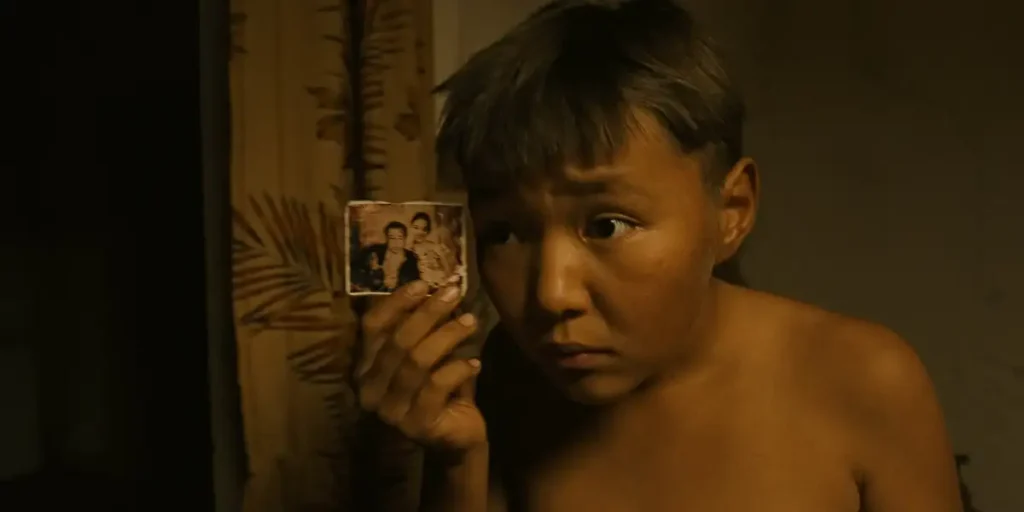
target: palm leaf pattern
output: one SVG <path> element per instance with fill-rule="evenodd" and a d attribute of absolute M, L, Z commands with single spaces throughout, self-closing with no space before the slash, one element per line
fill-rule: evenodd
<path fill-rule="evenodd" d="M 399 0 L 362 0 L 363 29 L 358 40 L 354 40 L 351 31 L 345 29 L 340 36 L 332 34 L 323 36 L 325 40 L 337 46 L 342 66 L 340 72 L 333 75 L 331 85 L 307 86 L 306 90 L 322 113 L 316 123 L 315 136 L 320 140 L 334 142 L 341 146 L 343 153 L 343 170 L 349 174 L 358 173 L 368 178 L 372 174 L 385 171 L 388 165 L 385 145 L 389 130 L 394 130 L 409 138 L 409 125 L 418 124 L 419 110 L 411 108 L 401 114 L 390 127 L 375 121 L 372 114 L 385 106 L 385 73 L 391 69 L 390 57 L 404 51 L 401 34 L 410 27 L 412 12 Z M 353 10 L 349 2 L 343 2 L 319 8 L 319 12 L 337 14 L 345 27 L 349 26 Z M 380 189 L 367 181 L 366 190 L 357 191 L 360 197 L 368 198 Z M 361 114 L 362 119 L 356 134 L 353 117 Z"/>
<path fill-rule="evenodd" d="M 351 366 L 350 347 L 344 346 L 353 339 L 354 322 L 334 304 L 342 294 L 344 254 L 340 244 L 340 223 L 329 215 L 323 203 L 318 203 L 315 215 L 306 205 L 292 198 L 275 198 L 267 193 L 261 199 L 249 196 L 250 218 L 236 208 L 233 213 L 234 232 L 232 257 L 234 297 L 239 327 L 250 331 L 250 336 L 265 331 L 285 331 L 304 334 L 313 340 L 291 351 L 287 358 L 298 380 L 325 388 L 325 408 L 334 425 L 341 427 L 349 421 L 354 409 L 353 393 L 347 379 Z"/>
<path fill-rule="evenodd" d="M 345 243 L 343 222 L 321 203 L 305 203 L 294 198 L 265 194 L 250 197 L 234 211 L 233 248 L 233 275 L 237 325 L 248 332 L 247 340 L 264 332 L 288 332 L 288 366 L 297 380 L 321 391 L 324 411 L 339 439 L 312 455 L 327 464 L 338 484 L 335 508 L 345 510 L 354 497 L 348 491 L 356 491 L 371 502 L 378 502 L 393 490 L 409 483 L 405 461 L 415 459 L 416 446 L 383 442 L 383 451 L 369 456 L 375 469 L 352 459 L 357 449 L 366 444 L 358 425 L 367 425 L 360 414 L 350 380 L 354 345 L 358 340 L 356 316 L 363 302 L 344 297 Z M 425 45 L 418 34 L 415 46 L 406 40 L 415 20 L 413 7 L 418 0 L 327 0 L 331 3 L 315 6 L 313 14 L 328 16 L 340 23 L 343 30 L 322 36 L 325 43 L 336 47 L 340 70 L 326 74 L 323 82 L 309 84 L 305 88 L 318 112 L 314 129 L 317 140 L 339 145 L 341 152 L 341 185 L 332 191 L 339 206 L 351 199 L 371 199 L 379 190 L 377 176 L 388 168 L 388 142 L 398 136 L 409 142 L 420 138 L 422 115 L 414 88 L 408 88 L 393 122 L 381 120 L 395 56 L 414 46 L 417 53 L 417 75 L 425 75 Z M 233 16 L 234 42 L 240 41 L 245 15 Z M 360 489 L 359 478 L 367 477 L 373 484 Z M 234 54 L 244 54 L 244 48 L 234 43 Z M 299 508 L 314 510 L 318 506 L 303 504 Z"/>

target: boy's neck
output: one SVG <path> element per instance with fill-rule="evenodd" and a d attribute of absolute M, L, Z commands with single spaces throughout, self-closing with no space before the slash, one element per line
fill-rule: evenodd
<path fill-rule="evenodd" d="M 717 382 L 725 369 L 733 368 L 739 354 L 730 326 L 743 290 L 715 279 L 710 284 L 704 304 L 689 333 L 681 339 L 686 349 L 678 354 L 675 362 L 649 381 L 629 394 L 611 403 L 599 404 L 583 404 L 571 401 L 567 397 L 551 395 L 552 403 L 563 414 L 573 418 L 571 423 L 601 430 L 612 425 L 634 424 L 633 419 L 649 426 L 648 421 L 657 421 L 666 414 L 676 414 L 699 400 L 709 383 Z M 553 390 L 545 389 L 545 393 Z"/>
<path fill-rule="evenodd" d="M 728 334 L 729 318 L 737 300 L 738 288 L 713 278 L 703 307 L 689 332 L 681 342 L 685 348 L 671 366 L 622 401 L 622 407 L 658 410 L 663 407 L 677 408 L 681 402 L 690 401 L 686 397 L 693 396 L 694 388 L 700 388 L 723 369 L 735 362 L 737 351 Z"/>

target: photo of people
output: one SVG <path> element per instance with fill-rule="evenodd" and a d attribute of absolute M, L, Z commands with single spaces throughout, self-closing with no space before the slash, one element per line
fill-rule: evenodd
<path fill-rule="evenodd" d="M 432 292 L 443 286 L 454 284 L 466 289 L 466 253 L 463 216 L 463 206 L 455 204 L 420 202 L 395 203 L 355 201 L 349 203 L 346 212 L 346 233 L 348 241 L 347 262 L 347 289 L 349 296 L 390 294 L 401 286 L 417 280 L 422 280 L 430 284 Z"/>

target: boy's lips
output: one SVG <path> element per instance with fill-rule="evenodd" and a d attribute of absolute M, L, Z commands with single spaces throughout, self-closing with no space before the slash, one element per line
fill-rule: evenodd
<path fill-rule="evenodd" d="M 542 345 L 542 353 L 560 367 L 569 369 L 588 370 L 598 369 L 611 363 L 617 356 L 616 351 L 610 348 L 571 342 L 565 343 L 550 342 Z"/>

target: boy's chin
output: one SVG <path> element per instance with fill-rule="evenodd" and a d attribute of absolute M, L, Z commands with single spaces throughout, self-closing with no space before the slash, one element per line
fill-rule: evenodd
<path fill-rule="evenodd" d="M 564 377 L 558 379 L 557 386 L 570 401 L 585 405 L 605 405 L 617 402 L 634 393 L 640 385 L 640 380 L 621 374 L 595 372 L 590 374 L 585 374 L 568 379 Z"/>

